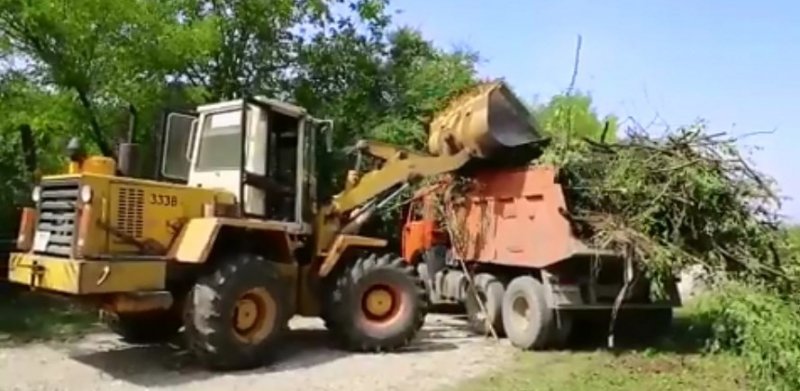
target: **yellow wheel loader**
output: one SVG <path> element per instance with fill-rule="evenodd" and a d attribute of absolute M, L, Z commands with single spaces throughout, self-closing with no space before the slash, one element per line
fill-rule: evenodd
<path fill-rule="evenodd" d="M 189 350 L 209 368 L 240 369 L 263 364 L 275 353 L 292 315 L 320 316 L 344 348 L 362 351 L 387 351 L 403 347 L 413 339 L 425 320 L 428 304 L 423 282 L 401 257 L 388 250 L 384 239 L 358 235 L 362 225 L 416 179 L 457 170 L 498 146 L 517 147 L 537 139 L 526 110 L 501 83 L 483 85 L 439 115 L 431 136 L 443 149 L 430 155 L 368 140 L 358 143 L 359 156 L 370 155 L 380 163 L 367 171 L 359 157 L 356 169 L 348 172 L 345 188 L 324 204 L 317 200 L 317 145 L 330 145 L 332 122 L 314 118 L 301 107 L 260 96 L 200 106 L 192 113 L 171 113 L 165 117 L 157 181 L 134 176 L 136 145 L 121 143 L 117 159 L 101 156 L 87 156 L 78 143 L 70 143 L 67 174 L 44 176 L 31 195 L 36 206 L 23 210 L 16 250 L 9 258 L 9 280 L 41 291 L 69 296 L 96 306 L 113 330 L 130 342 L 159 342 L 183 333 Z"/>

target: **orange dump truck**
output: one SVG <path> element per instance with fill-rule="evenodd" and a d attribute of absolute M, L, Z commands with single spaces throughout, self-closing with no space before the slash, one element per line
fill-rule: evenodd
<path fill-rule="evenodd" d="M 544 166 L 482 169 L 470 175 L 471 180 L 456 198 L 448 198 L 448 183 L 423 189 L 407 209 L 402 241 L 404 258 L 415 265 L 425 280 L 432 303 L 460 303 L 465 305 L 471 329 L 477 333 L 489 334 L 489 324 L 499 336 L 506 335 L 513 345 L 523 349 L 542 349 L 563 346 L 576 332 L 607 331 L 612 310 L 618 297 L 622 298 L 615 324 L 624 325 L 624 320 L 649 336 L 669 328 L 674 307 L 681 305 L 674 281 L 667 282 L 668 299 L 656 301 L 651 294 L 651 285 L 634 264 L 613 252 L 593 249 L 574 235 L 570 221 L 563 212 L 568 209 L 562 186 L 556 180 L 556 168 Z M 466 270 L 474 277 L 476 295 L 470 290 Z M 444 216 L 450 223 L 441 225 L 436 216 Z"/>

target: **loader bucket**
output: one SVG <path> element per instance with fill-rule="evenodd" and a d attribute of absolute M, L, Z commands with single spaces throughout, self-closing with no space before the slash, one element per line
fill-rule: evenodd
<path fill-rule="evenodd" d="M 435 155 L 449 155 L 457 153 L 466 148 L 475 157 L 485 159 L 494 159 L 504 155 L 510 149 L 531 144 L 542 139 L 539 129 L 529 112 L 503 82 L 492 82 L 483 84 L 452 101 L 447 108 L 434 117 L 431 123 L 428 144 L 429 152 Z"/>

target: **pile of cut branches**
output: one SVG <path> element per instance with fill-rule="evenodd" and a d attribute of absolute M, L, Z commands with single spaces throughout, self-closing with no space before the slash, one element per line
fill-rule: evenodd
<path fill-rule="evenodd" d="M 576 233 L 598 247 L 614 249 L 641 262 L 651 277 L 674 275 L 689 265 L 701 264 L 710 271 L 724 271 L 742 275 L 775 278 L 782 275 L 776 247 L 780 236 L 779 219 L 775 211 L 780 204 L 771 179 L 753 169 L 741 155 L 734 139 L 723 134 L 708 134 L 703 123 L 680 129 L 662 137 L 651 137 L 641 130 L 629 129 L 624 140 L 611 144 L 582 140 L 565 145 L 554 145 L 539 161 L 561 166 L 560 180 L 564 185 Z"/>

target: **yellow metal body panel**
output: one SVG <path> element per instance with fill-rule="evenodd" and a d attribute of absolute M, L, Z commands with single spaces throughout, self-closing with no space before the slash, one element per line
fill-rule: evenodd
<path fill-rule="evenodd" d="M 500 153 L 507 147 L 513 147 L 531 143 L 540 139 L 539 126 L 522 103 L 501 80 L 492 82 L 483 83 L 452 100 L 445 109 L 435 115 L 431 122 L 428 143 L 428 151 L 435 155 L 448 155 L 457 153 L 462 150 L 468 150 L 476 157 L 487 158 Z"/>
<path fill-rule="evenodd" d="M 88 185 L 92 188 L 91 211 L 91 221 L 85 232 L 81 233 L 77 243 L 82 258 L 90 258 L 101 255 L 148 254 L 165 256 L 184 223 L 189 219 L 203 216 L 205 204 L 233 204 L 234 195 L 219 190 L 198 188 L 135 178 L 88 174 L 51 176 L 43 178 L 42 182 L 61 180 L 76 180 L 83 186 Z"/>
<path fill-rule="evenodd" d="M 387 240 L 368 237 L 352 235 L 339 235 L 331 247 L 319 269 L 319 276 L 322 277 L 326 276 L 333 269 L 347 249 L 358 247 L 382 247 L 386 246 Z"/>
<path fill-rule="evenodd" d="M 455 155 L 433 156 L 411 153 L 401 148 L 393 147 L 387 144 L 368 142 L 364 150 L 378 157 L 392 157 L 381 168 L 369 172 L 357 180 L 355 184 L 335 196 L 331 204 L 322 207 L 315 222 L 316 244 L 317 252 L 320 256 L 327 252 L 337 236 L 339 229 L 340 215 L 363 205 L 371 199 L 398 184 L 411 179 L 429 177 L 454 171 L 460 168 L 470 160 L 469 150 L 463 150 Z"/>
<path fill-rule="evenodd" d="M 176 240 L 174 245 L 170 251 L 169 257 L 174 259 L 179 262 L 190 263 L 204 263 L 213 247 L 220 225 L 218 219 L 214 218 L 197 218 L 189 221 L 183 228 Z"/>
<path fill-rule="evenodd" d="M 299 290 L 294 288 L 300 286 L 299 282 L 301 279 L 299 267 L 296 263 L 292 263 L 272 262 L 273 265 L 277 267 L 280 274 L 280 276 L 285 283 L 289 294 L 288 301 L 288 308 L 294 313 L 296 312 L 299 305 L 300 298 L 301 298 Z"/>
<path fill-rule="evenodd" d="M 320 314 L 321 304 L 319 300 L 319 285 L 320 279 L 314 271 L 314 265 L 308 265 L 300 266 L 299 280 L 298 285 L 296 303 L 296 313 L 302 316 L 317 316 Z"/>
<path fill-rule="evenodd" d="M 71 174 L 80 174 L 78 173 L 93 174 L 112 176 L 116 174 L 116 163 L 113 158 L 102 156 L 89 156 L 82 163 L 70 162 L 68 165 L 67 172 Z"/>
<path fill-rule="evenodd" d="M 10 257 L 8 278 L 12 282 L 52 291 L 79 295 L 107 293 L 132 292 L 164 289 L 166 277 L 166 261 L 135 261 L 120 259 L 105 261 L 90 261 L 34 255 L 25 253 L 12 253 Z"/>
<path fill-rule="evenodd" d="M 169 257 L 184 263 L 202 263 L 206 261 L 217 239 L 219 233 L 224 227 L 247 230 L 251 233 L 255 232 L 256 237 L 263 234 L 263 240 L 272 241 L 278 254 L 277 262 L 292 262 L 292 258 L 289 252 L 290 245 L 285 226 L 277 222 L 248 219 L 216 217 L 210 218 L 195 218 L 188 221 L 180 232 L 169 253 Z"/>

